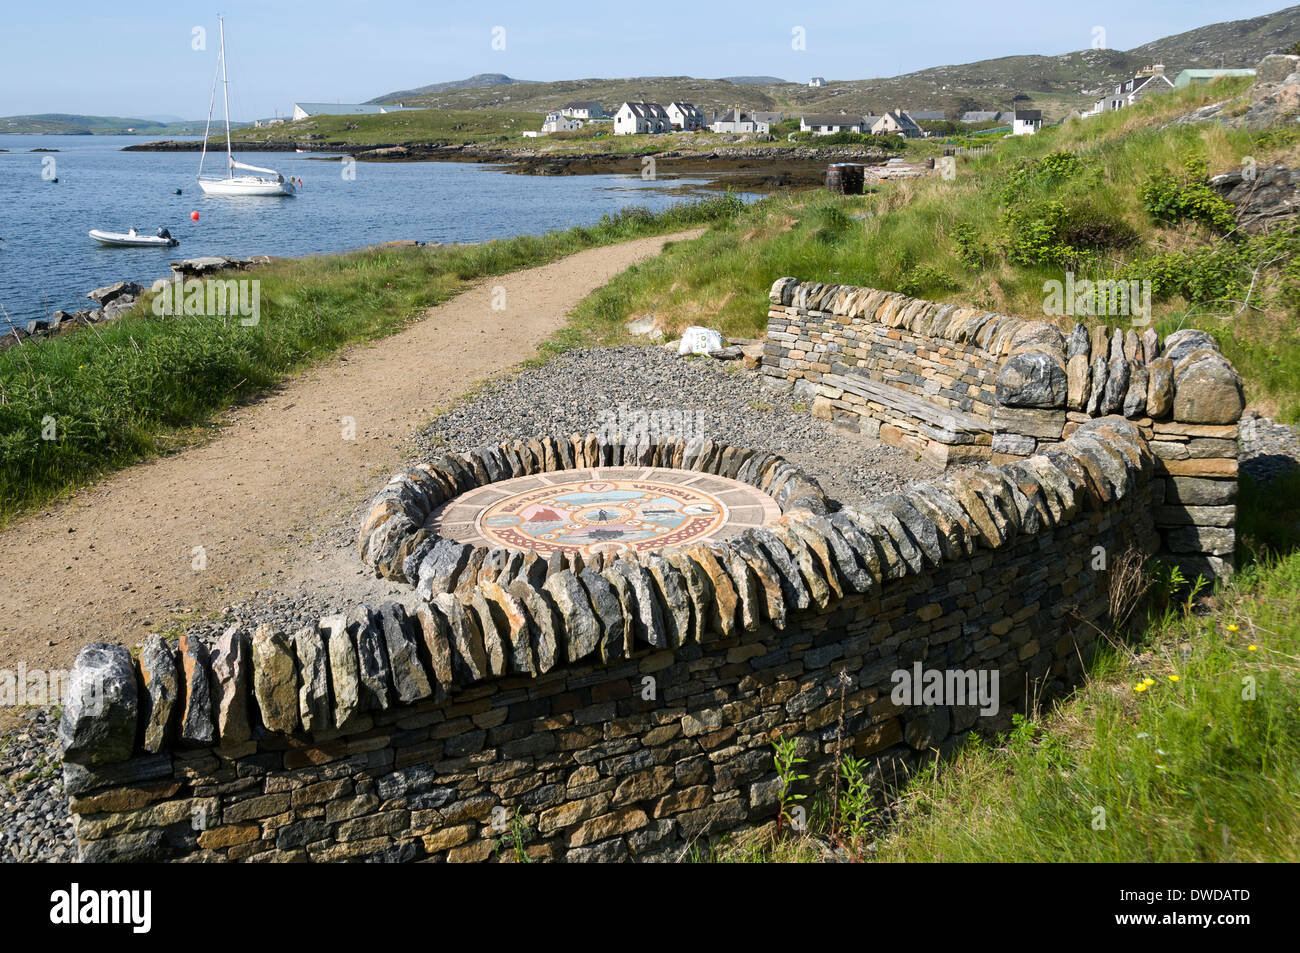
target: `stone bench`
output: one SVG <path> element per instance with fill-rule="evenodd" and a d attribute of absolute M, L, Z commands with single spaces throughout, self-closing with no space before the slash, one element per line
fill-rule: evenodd
<path fill-rule="evenodd" d="M 816 385 L 815 415 L 832 421 L 853 419 L 860 431 L 889 445 L 912 450 L 932 465 L 942 469 L 950 464 L 981 463 L 991 460 L 993 427 L 991 422 L 959 409 L 946 407 L 904 390 L 858 374 L 829 373 L 823 375 Z"/>

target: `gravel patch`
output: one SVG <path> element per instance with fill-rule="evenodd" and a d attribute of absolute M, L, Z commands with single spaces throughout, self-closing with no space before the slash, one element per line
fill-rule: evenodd
<path fill-rule="evenodd" d="M 778 395 L 760 386 L 760 375 L 736 361 L 721 361 L 706 357 L 682 358 L 662 347 L 627 346 L 570 351 L 540 367 L 491 383 L 415 435 L 413 457 L 422 459 L 447 449 L 464 450 L 509 439 L 593 431 L 608 423 L 636 420 L 636 414 L 689 425 L 691 431 L 682 435 L 724 440 L 730 444 L 779 453 L 818 479 L 828 496 L 842 502 L 885 495 L 905 488 L 911 482 L 936 478 L 939 473 L 908 452 L 884 445 L 811 417 L 807 405 L 790 395 Z"/>
<path fill-rule="evenodd" d="M 51 709 L 38 708 L 14 712 L 5 719 L 18 725 L 0 736 L 0 777 L 4 780 L 0 794 L 0 862 L 53 862 L 77 860 L 77 849 L 63 784 L 61 766 L 56 738 L 57 721 Z"/>

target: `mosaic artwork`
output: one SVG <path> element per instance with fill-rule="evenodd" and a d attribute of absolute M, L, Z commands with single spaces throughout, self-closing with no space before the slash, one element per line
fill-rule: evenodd
<path fill-rule="evenodd" d="M 579 551 L 587 553 L 647 550 L 691 544 L 711 536 L 727 521 L 727 508 L 715 497 L 699 489 L 655 480 L 613 479 L 539 487 L 509 496 L 485 508 L 479 515 L 477 529 L 490 545 L 516 549 L 529 549 L 544 553 L 556 550 Z"/>

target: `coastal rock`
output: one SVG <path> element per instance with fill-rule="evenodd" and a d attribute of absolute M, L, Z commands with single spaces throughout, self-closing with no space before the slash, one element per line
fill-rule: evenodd
<path fill-rule="evenodd" d="M 96 302 L 101 308 L 123 298 L 136 299 L 144 292 L 140 284 L 133 282 L 117 282 L 117 283 L 90 291 L 86 297 Z"/>
<path fill-rule="evenodd" d="M 58 735 L 64 759 L 84 765 L 103 765 L 126 760 L 131 757 L 136 735 L 138 704 L 136 673 L 127 649 L 107 643 L 97 642 L 85 646 L 78 654 L 69 679 Z"/>

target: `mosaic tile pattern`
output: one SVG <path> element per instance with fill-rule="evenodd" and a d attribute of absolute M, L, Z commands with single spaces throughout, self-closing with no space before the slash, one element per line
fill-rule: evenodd
<path fill-rule="evenodd" d="M 642 552 L 726 537 L 780 519 L 781 512 L 773 498 L 744 483 L 707 473 L 654 467 L 607 467 L 542 473 L 488 484 L 457 497 L 434 513 L 429 525 L 439 535 L 474 545 L 536 552 L 545 556 L 555 551 L 593 553 Z"/>

